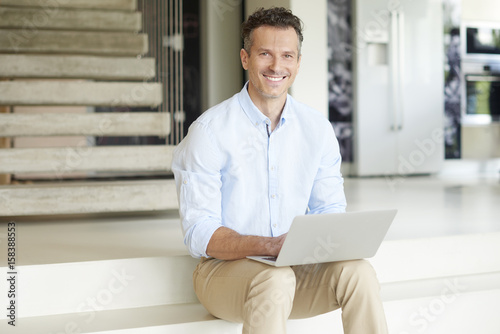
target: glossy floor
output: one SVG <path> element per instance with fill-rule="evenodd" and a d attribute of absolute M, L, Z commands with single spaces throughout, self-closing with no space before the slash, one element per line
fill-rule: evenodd
<path fill-rule="evenodd" d="M 395 220 L 388 234 L 386 239 L 401 239 L 443 236 L 461 234 L 496 232 L 500 231 L 500 176 L 493 174 L 482 176 L 473 175 L 443 176 L 435 176 L 395 178 L 345 178 L 345 190 L 348 206 L 348 211 L 394 208 L 399 210 Z"/>

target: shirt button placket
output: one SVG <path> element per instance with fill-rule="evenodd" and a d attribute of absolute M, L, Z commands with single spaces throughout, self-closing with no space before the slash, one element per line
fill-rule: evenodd
<path fill-rule="evenodd" d="M 275 152 L 279 152 L 275 147 L 277 141 L 273 140 L 276 134 L 272 132 L 269 137 L 268 152 L 268 174 L 269 184 L 270 210 L 270 220 L 271 228 L 273 236 L 276 236 L 278 233 L 277 229 L 278 225 L 277 223 L 278 219 L 279 203 L 278 198 L 279 200 L 277 185 L 277 177 L 275 161 L 276 159 Z"/>

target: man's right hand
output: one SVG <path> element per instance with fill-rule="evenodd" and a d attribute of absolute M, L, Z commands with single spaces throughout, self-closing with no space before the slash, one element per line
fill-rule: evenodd
<path fill-rule="evenodd" d="M 249 236 L 242 235 L 231 229 L 225 227 L 221 227 L 215 231 L 211 238 L 207 247 L 207 254 L 212 257 L 223 260 L 233 260 L 242 259 L 248 256 L 277 256 L 280 251 L 287 234 L 276 237 L 271 237 Z"/>
<path fill-rule="evenodd" d="M 264 255 L 269 255 L 277 257 L 281 249 L 285 239 L 287 235 L 287 233 L 277 237 L 269 238 L 271 239 L 269 242 L 269 250 L 270 254 L 266 254 Z"/>

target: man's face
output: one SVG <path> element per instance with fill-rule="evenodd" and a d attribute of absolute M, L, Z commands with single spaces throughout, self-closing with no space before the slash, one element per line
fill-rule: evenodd
<path fill-rule="evenodd" d="M 293 28 L 281 29 L 268 26 L 261 26 L 253 31 L 252 36 L 253 41 L 249 55 L 244 49 L 241 50 L 240 55 L 243 67 L 249 73 L 249 93 L 252 99 L 259 99 L 253 103 L 263 102 L 270 99 L 277 99 L 282 98 L 284 103 L 288 89 L 292 84 L 298 72 L 300 65 L 300 56 L 298 52 L 298 44 L 299 42 L 297 34 Z"/>

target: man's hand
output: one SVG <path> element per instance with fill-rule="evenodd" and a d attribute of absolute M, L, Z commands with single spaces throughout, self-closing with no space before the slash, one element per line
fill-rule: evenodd
<path fill-rule="evenodd" d="M 221 227 L 215 231 L 211 238 L 207 247 L 207 254 L 212 257 L 223 260 L 233 260 L 242 259 L 248 256 L 277 256 L 279 253 L 286 237 L 286 234 L 276 237 L 244 236 L 233 230 L 225 227 Z"/>
<path fill-rule="evenodd" d="M 281 249 L 285 239 L 287 235 L 287 233 L 280 236 L 271 238 L 268 244 L 268 250 L 269 254 L 265 254 L 265 255 L 278 256 L 279 253 Z"/>

